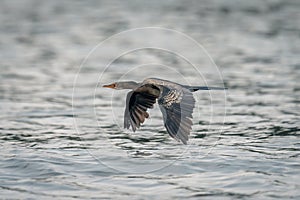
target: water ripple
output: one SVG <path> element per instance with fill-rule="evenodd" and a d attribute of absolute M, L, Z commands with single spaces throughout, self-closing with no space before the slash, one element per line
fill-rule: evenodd
<path fill-rule="evenodd" d="M 0 191 L 2 198 L 25 199 L 181 199 L 185 198 L 198 199 L 299 199 L 300 152 L 299 131 L 299 77 L 299 1 L 245 1 L 241 2 L 217 0 L 200 3 L 196 1 L 137 1 L 133 3 L 92 1 L 25 1 L 1 1 L 0 11 L 1 33 L 0 113 Z M 177 41 L 169 45 L 177 45 L 201 66 L 202 77 L 198 77 L 190 65 L 178 57 L 158 50 L 142 50 L 128 54 L 114 61 L 98 83 L 99 76 L 108 63 L 104 62 L 122 47 L 138 46 L 140 40 L 148 39 L 133 36 L 129 39 L 114 43 L 96 55 L 91 55 L 80 71 L 84 78 L 77 81 L 74 88 L 74 81 L 80 64 L 91 48 L 113 34 L 134 27 L 143 27 L 147 25 L 174 28 L 191 36 L 205 48 L 218 66 L 226 87 L 226 110 L 224 106 L 224 93 L 209 91 L 195 93 L 196 104 L 193 129 L 188 145 L 183 145 L 170 138 L 163 125 L 161 113 L 157 107 L 150 111 L 150 117 L 136 133 L 123 129 L 123 120 L 126 92 L 105 90 L 100 87 L 102 83 L 117 80 L 122 77 L 138 81 L 150 76 L 158 76 L 180 82 L 185 81 L 195 84 L 203 84 L 204 80 L 210 85 L 222 85 L 212 68 L 211 61 Z M 163 44 L 169 43 L 156 34 L 153 41 Z M 146 63 L 159 63 L 169 67 L 152 65 L 140 66 Z"/>

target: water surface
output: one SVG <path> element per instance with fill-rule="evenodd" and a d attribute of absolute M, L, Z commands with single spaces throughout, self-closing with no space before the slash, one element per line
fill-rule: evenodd
<path fill-rule="evenodd" d="M 0 84 L 0 138 L 1 142 L 0 169 L 0 194 L 2 198 L 47 199 L 92 199 L 96 198 L 111 199 L 119 198 L 144 199 L 163 198 L 220 199 L 300 199 L 299 128 L 300 76 L 299 1 L 293 1 L 182 1 L 133 1 L 129 3 L 104 1 L 27 1 L 2 1 L 0 8 L 0 38 L 1 65 Z M 114 91 L 96 87 L 104 83 L 109 83 L 119 79 L 129 79 L 139 81 L 152 76 L 169 79 L 177 82 L 201 85 L 228 86 L 228 91 L 202 91 L 195 93 L 196 104 L 193 131 L 188 145 L 183 145 L 171 139 L 164 129 L 161 114 L 157 107 L 150 111 L 151 118 L 135 133 L 122 128 L 126 91 Z M 130 29 L 149 26 L 162 27 L 179 31 L 191 36 L 203 46 L 212 58 L 213 63 L 204 51 L 194 51 L 181 40 L 174 40 L 176 35 L 163 30 L 157 35 L 150 34 L 144 37 L 132 34 L 125 40 L 110 40 L 105 50 L 97 49 L 80 68 L 83 60 L 97 44 L 116 33 Z M 153 43 L 167 46 L 187 54 L 189 60 L 201 67 L 200 74 L 185 60 L 171 52 L 148 48 L 130 52 L 114 60 L 109 68 L 105 70 L 107 63 L 121 49 L 137 45 L 147 40 Z M 74 89 L 74 81 L 77 75 L 77 80 Z"/>

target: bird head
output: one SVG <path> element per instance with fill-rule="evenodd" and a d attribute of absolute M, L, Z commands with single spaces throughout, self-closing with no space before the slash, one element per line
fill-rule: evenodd
<path fill-rule="evenodd" d="M 106 88 L 119 89 L 135 89 L 139 84 L 133 81 L 121 81 L 119 82 L 115 82 L 111 84 L 105 85 L 102 86 Z"/>

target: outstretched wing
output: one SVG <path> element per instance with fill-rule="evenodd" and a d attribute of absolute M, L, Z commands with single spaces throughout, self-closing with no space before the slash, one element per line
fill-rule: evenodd
<path fill-rule="evenodd" d="M 163 87 L 162 94 L 158 100 L 158 103 L 163 114 L 164 124 L 170 136 L 174 138 L 179 141 L 181 141 L 185 144 L 187 144 L 189 134 L 192 128 L 192 115 L 193 109 L 195 105 L 195 100 L 192 94 L 189 90 L 184 88 L 180 89 L 167 87 Z"/>
<path fill-rule="evenodd" d="M 157 87 L 153 85 L 149 84 L 145 84 L 132 91 L 127 94 L 126 103 L 126 107 L 124 117 L 124 128 L 125 128 L 129 129 L 131 125 L 133 131 L 135 132 L 137 127 L 138 129 L 144 121 L 146 120 L 144 119 L 149 117 L 149 113 L 148 115 L 147 110 L 149 108 L 153 108 L 153 104 L 155 104 L 157 98 L 159 97 L 160 93 L 160 89 Z"/>

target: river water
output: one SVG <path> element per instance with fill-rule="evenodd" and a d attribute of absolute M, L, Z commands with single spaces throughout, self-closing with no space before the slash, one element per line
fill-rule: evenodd
<path fill-rule="evenodd" d="M 300 4 L 298 0 L 246 1 L 204 0 L 200 1 L 62 1 L 9 0 L 0 2 L 0 53 L 0 106 L 1 110 L 0 119 L 0 197 L 4 199 L 150 199 L 158 198 L 169 199 L 279 199 L 300 198 L 300 134 L 300 92 L 300 37 L 299 14 Z M 150 117 L 136 133 L 123 129 L 123 115 L 127 91 L 114 91 L 99 86 L 118 80 L 131 80 L 140 81 L 149 77 L 158 77 L 185 84 L 228 87 L 228 91 L 200 91 L 193 93 L 196 101 L 193 117 L 193 127 L 188 145 L 180 144 L 168 136 L 163 125 L 161 113 L 157 107 L 149 111 Z"/>

